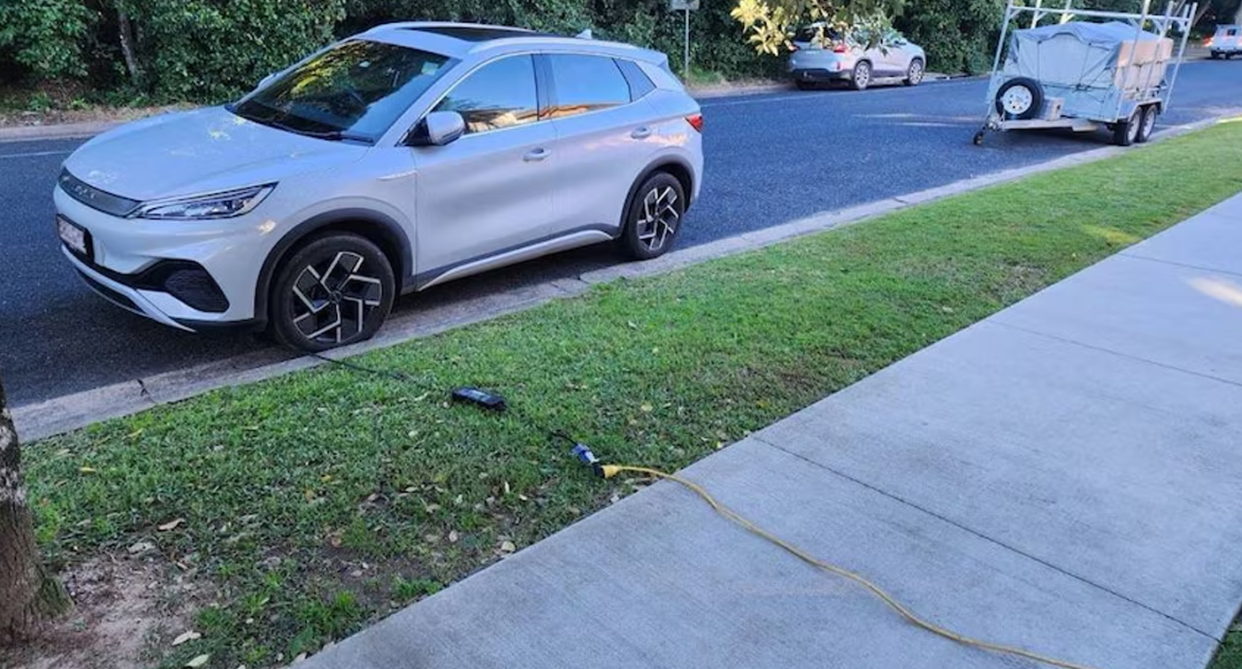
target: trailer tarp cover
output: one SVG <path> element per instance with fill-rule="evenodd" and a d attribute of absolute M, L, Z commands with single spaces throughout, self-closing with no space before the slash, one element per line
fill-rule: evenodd
<path fill-rule="evenodd" d="M 1161 86 L 1173 50 L 1173 41 L 1122 22 L 1098 23 L 1071 21 L 1067 23 L 1014 31 L 1003 70 L 1006 79 L 1019 76 L 1029 77 L 1043 84 L 1046 96 L 1064 98 L 1064 114 L 1089 118 L 1106 118 L 1102 111 L 1129 97 L 1129 92 Z"/>

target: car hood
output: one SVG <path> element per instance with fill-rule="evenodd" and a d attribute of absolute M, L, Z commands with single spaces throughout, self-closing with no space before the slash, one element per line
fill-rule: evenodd
<path fill-rule="evenodd" d="M 249 121 L 219 106 L 192 111 L 164 114 L 122 126 L 92 139 L 75 151 L 65 162 L 65 168 L 75 176 L 90 185 L 113 194 L 140 201 L 199 194 L 279 181 L 293 175 L 334 167 L 359 159 L 369 147 L 346 142 L 329 141 L 296 134 Z"/>

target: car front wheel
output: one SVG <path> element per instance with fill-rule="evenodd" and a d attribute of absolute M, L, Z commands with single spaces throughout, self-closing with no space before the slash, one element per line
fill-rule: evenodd
<path fill-rule="evenodd" d="M 919 84 L 923 80 L 925 72 L 923 61 L 918 58 L 913 58 L 909 66 L 903 83 L 907 86 L 914 86 Z"/>
<path fill-rule="evenodd" d="M 623 250 L 634 259 L 645 260 L 661 256 L 673 246 L 681 227 L 681 221 L 686 210 L 686 198 L 681 182 L 668 173 L 660 172 L 645 180 L 627 207 L 625 222 L 619 242 Z"/>
<path fill-rule="evenodd" d="M 275 278 L 269 303 L 269 325 L 276 340 L 289 348 L 315 352 L 370 339 L 384 322 L 395 300 L 396 284 L 391 264 L 385 255 L 374 243 L 358 235 L 347 233 L 331 233 L 316 238 L 300 248 L 281 266 Z"/>

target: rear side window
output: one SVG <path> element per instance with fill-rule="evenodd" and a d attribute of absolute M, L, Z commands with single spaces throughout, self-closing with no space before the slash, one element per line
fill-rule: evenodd
<path fill-rule="evenodd" d="M 549 115 L 553 118 L 562 118 L 588 112 L 601 110 L 628 104 L 631 100 L 630 84 L 614 60 L 606 57 L 570 54 L 551 54 L 547 56 L 554 84 L 555 100 Z"/>
<path fill-rule="evenodd" d="M 820 33 L 821 28 L 816 26 L 806 26 L 797 31 L 792 41 L 802 43 L 810 43 L 816 41 Z M 822 28 L 824 40 L 834 41 L 840 39 L 839 34 L 835 29 L 828 27 Z"/>
<path fill-rule="evenodd" d="M 466 121 L 467 135 L 527 124 L 539 119 L 538 98 L 533 58 L 527 55 L 502 58 L 487 64 L 470 74 L 450 91 L 434 111 L 454 111 L 460 113 Z"/>
<path fill-rule="evenodd" d="M 1227 36 L 1236 36 L 1237 34 L 1237 29 L 1231 29 L 1227 30 Z"/>
<path fill-rule="evenodd" d="M 656 88 L 647 75 L 638 64 L 632 61 L 621 59 L 614 61 L 617 63 L 629 85 L 631 100 L 636 100 L 640 99 L 648 94 Z"/>

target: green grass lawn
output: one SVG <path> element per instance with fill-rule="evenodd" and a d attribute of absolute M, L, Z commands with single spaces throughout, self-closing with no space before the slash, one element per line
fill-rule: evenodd
<path fill-rule="evenodd" d="M 1242 190 L 1239 163 L 1242 123 L 1232 123 L 1130 152 L 1113 160 L 1048 174 L 900 212 L 873 221 L 649 279 L 599 286 L 584 296 L 366 355 L 358 363 L 402 370 L 423 380 L 417 385 L 329 367 L 208 395 L 35 444 L 27 449 L 27 473 L 43 548 L 60 567 L 147 541 L 192 576 L 214 585 L 219 603 L 198 613 L 199 639 L 165 651 L 163 666 L 174 667 L 203 652 L 212 654 L 211 667 L 261 666 L 313 650 L 556 531 L 634 489 L 634 483 L 596 481 L 557 444 L 512 414 L 494 414 L 446 402 L 447 388 L 465 383 L 494 389 L 538 422 L 570 431 L 607 460 L 677 469 L 862 378 L 1124 247 Z M 1237 634 L 1232 651 L 1223 654 L 1217 669 L 1242 667 Z M 157 527 L 176 519 L 185 520 L 172 531 Z"/>

